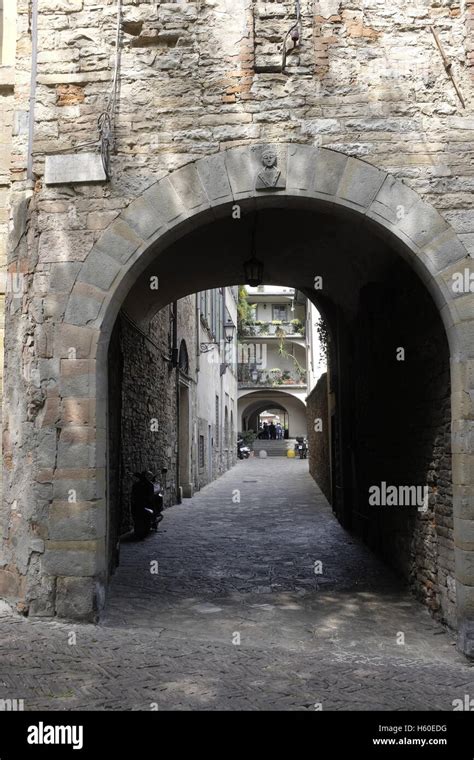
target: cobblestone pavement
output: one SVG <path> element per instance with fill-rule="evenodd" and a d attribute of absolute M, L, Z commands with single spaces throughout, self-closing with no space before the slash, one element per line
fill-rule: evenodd
<path fill-rule="evenodd" d="M 167 511 L 159 532 L 140 543 L 122 544 L 120 566 L 114 578 L 107 606 L 99 625 L 76 625 L 8 617 L 0 618 L 0 698 L 25 698 L 25 709 L 164 710 L 204 709 L 257 710 L 344 710 L 452 710 L 452 700 L 474 694 L 474 670 L 454 648 L 454 641 L 403 588 L 394 576 L 334 520 L 329 506 L 310 477 L 305 462 L 276 458 L 246 460 L 191 499 Z M 405 635 L 405 645 L 396 644 L 399 632 Z M 322 562 L 322 574 L 315 574 L 315 562 Z M 233 503 L 238 488 L 241 503 Z"/>

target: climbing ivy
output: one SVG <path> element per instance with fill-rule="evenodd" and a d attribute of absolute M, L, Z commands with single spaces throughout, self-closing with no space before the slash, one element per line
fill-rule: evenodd
<path fill-rule="evenodd" d="M 330 338 L 327 323 L 321 316 L 316 323 L 316 329 L 320 343 L 321 356 L 323 360 L 327 362 L 328 358 L 328 347 Z"/>
<path fill-rule="evenodd" d="M 255 315 L 254 306 L 249 303 L 248 296 L 245 286 L 239 286 L 237 308 L 238 330 L 239 335 L 247 332 L 249 327 L 253 326 L 255 322 Z"/>

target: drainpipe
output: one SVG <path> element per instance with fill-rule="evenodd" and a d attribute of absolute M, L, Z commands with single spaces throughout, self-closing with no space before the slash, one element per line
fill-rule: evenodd
<path fill-rule="evenodd" d="M 180 492 L 180 460 L 179 443 L 180 421 L 180 396 L 179 373 L 178 348 L 178 326 L 177 322 L 178 318 L 178 302 L 174 301 L 172 306 L 173 316 L 172 345 L 172 353 L 173 365 L 175 369 L 176 399 L 176 433 L 177 437 L 176 454 L 176 497 L 177 503 L 181 503 Z"/>
<path fill-rule="evenodd" d="M 200 294 L 196 292 L 195 296 L 196 324 L 196 373 L 199 373 L 200 369 L 200 338 L 201 334 L 200 319 Z"/>
<path fill-rule="evenodd" d="M 27 169 L 27 180 L 34 182 L 33 165 L 33 143 L 34 137 L 35 115 L 36 86 L 37 74 L 38 36 L 38 0 L 32 0 L 31 19 L 31 41 L 32 45 L 31 60 L 31 71 L 30 84 L 29 107 L 28 142 Z"/>

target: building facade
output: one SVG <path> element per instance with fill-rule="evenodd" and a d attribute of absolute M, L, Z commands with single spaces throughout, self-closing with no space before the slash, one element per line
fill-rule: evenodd
<path fill-rule="evenodd" d="M 318 378 L 324 371 L 317 331 L 319 315 L 314 305 L 294 288 L 262 285 L 258 287 L 246 287 L 246 297 L 252 318 L 240 325 L 239 334 L 239 423 L 241 431 L 253 431 L 258 435 L 263 413 L 274 410 L 284 427 L 286 440 L 307 435 L 306 397 L 311 391 Z M 286 453 L 283 445 L 278 453 Z"/>
<path fill-rule="evenodd" d="M 234 358 L 236 351 L 236 305 L 234 288 L 220 288 L 187 296 L 160 310 L 145 333 L 122 309 L 113 329 L 108 352 L 108 490 L 111 507 L 109 511 L 109 560 L 111 573 L 117 560 L 117 545 L 121 535 L 131 529 L 130 499 L 134 472 L 151 470 L 162 485 L 165 508 L 178 503 L 218 477 L 236 463 L 235 424 L 237 409 L 237 378 Z M 74 504 L 68 503 L 57 507 L 59 520 L 55 530 L 58 538 L 67 537 Z"/>
<path fill-rule="evenodd" d="M 1 517 L 0 596 L 24 614 L 95 616 L 103 602 L 108 580 L 111 447 L 107 409 L 111 395 L 107 356 L 118 315 L 122 308 L 145 335 L 159 311 L 190 294 L 243 282 L 244 264 L 254 256 L 264 265 L 266 284 L 288 284 L 313 301 L 329 325 L 334 356 L 329 387 L 334 403 L 333 507 L 338 519 L 399 568 L 434 614 L 458 628 L 461 651 L 474 656 L 474 309 L 472 292 L 474 237 L 473 176 L 473 2 L 403 2 L 388 11 L 385 1 L 304 0 L 298 22 L 293 1 L 217 0 L 213 3 L 109 2 L 94 5 L 85 0 L 17 0 L 15 60 L 0 69 L 2 109 L 1 234 L 9 232 L 6 283 L 3 419 L 4 494 Z M 370 508 L 367 491 L 380 482 L 426 484 L 430 495 L 427 512 Z M 57 531 L 72 492 L 77 495 L 65 535 Z M 150 291 L 151 276 L 160 279 L 159 292 Z M 432 26 L 451 67 L 445 66 Z"/>

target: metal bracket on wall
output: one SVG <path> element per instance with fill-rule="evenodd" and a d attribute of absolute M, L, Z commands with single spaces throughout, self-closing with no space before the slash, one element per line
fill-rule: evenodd
<path fill-rule="evenodd" d="M 282 57 L 281 72 L 284 73 L 286 68 L 286 61 L 288 52 L 287 45 L 288 38 L 291 37 L 294 46 L 289 50 L 294 50 L 299 44 L 301 36 L 301 27 L 300 23 L 301 15 L 300 0 L 295 0 L 295 5 L 296 21 L 288 31 L 285 36 L 282 49 Z"/>
<path fill-rule="evenodd" d="M 437 31 L 433 25 L 430 25 L 430 29 L 436 42 L 437 46 L 442 58 L 445 70 L 453 85 L 457 95 L 464 109 L 466 107 L 465 102 L 459 87 L 456 81 L 452 72 L 452 62 L 448 58 L 445 53 L 440 39 Z"/>

